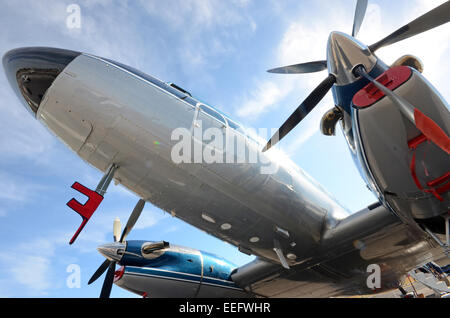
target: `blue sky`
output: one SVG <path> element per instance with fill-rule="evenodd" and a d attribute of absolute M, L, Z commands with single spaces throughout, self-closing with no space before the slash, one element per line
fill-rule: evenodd
<path fill-rule="evenodd" d="M 351 32 L 355 1 L 251 0 L 235 0 L 105 1 L 100 0 L 76 1 L 0 1 L 0 54 L 19 46 L 47 46 L 71 49 L 109 58 L 137 68 L 162 80 L 175 82 L 196 96 L 250 127 L 277 128 L 307 95 L 326 75 L 322 73 L 294 76 L 284 76 L 266 73 L 268 68 L 325 58 L 326 40 L 332 30 Z M 136 196 L 120 186 L 111 186 L 101 206 L 72 247 L 67 243 L 82 219 L 64 204 L 76 194 L 70 187 L 75 180 L 91 188 L 96 186 L 102 174 L 80 159 L 30 116 L 14 95 L 2 73 L 0 79 L 0 285 L 0 297 L 98 297 L 102 279 L 87 287 L 87 281 L 103 260 L 95 247 L 112 239 L 112 222 L 118 215 L 124 224 L 137 200 Z M 340 130 L 335 137 L 323 137 L 318 130 L 320 117 L 334 104 L 330 93 L 308 117 L 282 143 L 282 148 L 295 162 L 320 183 L 352 213 L 375 201 L 355 168 Z M 129 239 L 164 240 L 218 254 L 241 266 L 252 259 L 226 244 L 148 204 Z M 411 53 L 419 57 L 425 65 L 424 74 L 445 98 L 449 99 L 448 68 L 450 27 L 444 26 L 378 51 L 378 56 L 388 64 L 404 54 Z M 369 1 L 368 13 L 357 38 L 369 45 L 444 1 L 425 0 L 405 1 Z M 81 29 L 66 28 L 67 6 L 73 2 L 81 6 Z M 68 288 L 66 267 L 77 263 L 81 269 L 81 288 Z M 130 297 L 129 293 L 115 287 L 111 297 Z"/>

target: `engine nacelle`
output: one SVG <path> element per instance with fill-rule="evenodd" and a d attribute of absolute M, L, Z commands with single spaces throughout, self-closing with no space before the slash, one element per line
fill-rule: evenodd
<path fill-rule="evenodd" d="M 201 297 L 245 297 L 249 296 L 231 280 L 231 274 L 236 267 L 221 257 L 189 248 L 169 244 L 165 242 L 133 241 L 127 241 L 126 249 L 119 263 L 123 267 L 117 272 L 115 284 L 127 290 L 142 296 L 155 298 L 166 297 L 184 298 Z"/>
<path fill-rule="evenodd" d="M 386 200 L 397 211 L 405 211 L 406 216 L 418 219 L 425 219 L 441 215 L 448 212 L 448 203 L 450 199 L 449 183 L 450 175 L 450 156 L 436 144 L 428 140 L 409 119 L 404 116 L 396 105 L 373 85 L 369 84 L 358 92 L 353 98 L 352 105 L 353 128 L 354 138 L 356 142 L 358 155 L 366 165 L 367 179 L 371 180 L 370 184 L 374 185 L 374 191 Z M 450 113 L 446 102 L 424 77 L 413 68 L 404 66 L 397 66 L 390 69 L 378 77 L 377 81 L 384 85 L 406 100 L 418 110 L 433 120 L 446 134 L 450 136 Z"/>

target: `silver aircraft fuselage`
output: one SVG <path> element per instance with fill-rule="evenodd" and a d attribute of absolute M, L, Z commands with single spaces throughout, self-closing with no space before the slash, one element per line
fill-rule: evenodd
<path fill-rule="evenodd" d="M 289 239 L 283 249 L 297 255 L 307 255 L 319 239 L 324 226 L 332 226 L 340 219 L 348 215 L 322 188 L 291 162 L 278 160 L 276 152 L 268 153 L 265 162 L 277 161 L 278 170 L 273 174 L 259 174 L 262 163 L 247 164 L 207 163 L 187 163 L 175 164 L 171 158 L 172 149 L 179 140 L 171 140 L 172 132 L 178 128 L 193 130 L 194 120 L 201 120 L 203 127 L 216 127 L 225 133 L 242 140 L 250 152 L 260 152 L 261 145 L 205 113 L 199 111 L 200 103 L 193 99 L 183 99 L 128 70 L 97 57 L 82 54 L 73 60 L 56 79 L 45 95 L 35 117 L 57 135 L 84 160 L 103 171 L 113 162 L 120 166 L 114 178 L 140 196 L 164 210 L 196 226 L 200 223 L 202 229 L 246 250 L 273 260 L 279 260 L 273 250 L 273 239 L 266 238 L 266 233 L 272 233 L 275 226 L 288 232 Z M 248 240 L 253 237 L 260 237 L 259 243 L 252 243 Z M 220 228 L 225 223 L 232 225 L 228 230 Z M 192 136 L 192 144 L 202 143 Z M 288 245 L 295 242 L 295 247 Z"/>

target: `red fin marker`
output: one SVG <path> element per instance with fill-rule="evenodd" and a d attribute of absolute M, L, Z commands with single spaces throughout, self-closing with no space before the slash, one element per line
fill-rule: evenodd
<path fill-rule="evenodd" d="M 408 142 L 408 146 L 413 152 L 412 159 L 410 165 L 410 169 L 411 175 L 417 187 L 421 190 L 425 192 L 433 194 L 439 201 L 444 201 L 443 197 L 439 195 L 450 190 L 450 182 L 448 182 L 450 179 L 450 171 L 439 177 L 426 183 L 429 188 L 425 189 L 421 185 L 416 173 L 415 168 L 416 163 L 415 162 L 416 155 L 415 151 L 419 145 L 428 140 L 424 133 L 414 138 Z M 432 120 L 424 115 L 427 118 L 432 121 Z M 438 146 L 442 148 L 440 144 Z"/>
<path fill-rule="evenodd" d="M 425 115 L 419 110 L 416 107 L 414 110 L 414 118 L 416 126 L 426 137 L 426 138 L 430 140 L 438 146 L 448 154 L 450 154 L 450 138 L 446 134 L 432 119 Z"/>
<path fill-rule="evenodd" d="M 72 188 L 89 197 L 85 204 L 82 204 L 73 198 L 66 204 L 81 216 L 83 220 L 80 226 L 68 244 L 71 244 L 75 241 L 79 234 L 103 200 L 103 196 L 94 191 L 89 189 L 77 182 L 72 185 Z"/>

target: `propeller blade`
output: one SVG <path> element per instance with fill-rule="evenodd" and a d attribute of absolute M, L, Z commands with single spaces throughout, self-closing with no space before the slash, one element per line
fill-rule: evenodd
<path fill-rule="evenodd" d="M 450 139 L 439 125 L 411 104 L 405 99 L 375 80 L 371 76 L 367 74 L 363 67 L 358 67 L 355 72 L 369 80 L 398 106 L 403 115 L 409 119 L 423 134 L 426 137 L 450 155 Z"/>
<path fill-rule="evenodd" d="M 98 279 L 106 270 L 109 266 L 111 261 L 107 259 L 100 265 L 100 266 L 92 276 L 89 281 L 88 284 L 89 285 Z"/>
<path fill-rule="evenodd" d="M 369 46 L 370 51 L 374 52 L 380 48 L 400 41 L 416 35 L 446 23 L 450 21 L 450 1 L 448 1 L 443 4 L 435 8 L 397 30 L 383 39 Z"/>
<path fill-rule="evenodd" d="M 114 242 L 118 242 L 121 234 L 121 225 L 119 217 L 114 220 L 113 226 L 113 230 Z"/>
<path fill-rule="evenodd" d="M 353 20 L 352 37 L 356 37 L 358 33 L 363 22 L 367 7 L 368 1 L 369 0 L 358 0 L 355 11 L 354 22 Z"/>
<path fill-rule="evenodd" d="M 310 94 L 298 107 L 284 123 L 269 141 L 262 151 L 265 151 L 269 149 L 285 136 L 308 115 L 309 112 L 320 102 L 336 81 L 336 77 L 330 73 L 327 78 L 320 83 Z"/>
<path fill-rule="evenodd" d="M 108 269 L 102 288 L 100 296 L 100 298 L 109 298 L 114 280 L 115 266 L 116 263 L 115 262 L 111 262 L 108 267 Z"/>
<path fill-rule="evenodd" d="M 316 61 L 304 63 L 281 67 L 268 70 L 267 72 L 271 73 L 288 74 L 292 74 L 311 73 L 321 71 L 327 69 L 327 62 L 326 60 L 322 60 L 320 61 Z"/>
<path fill-rule="evenodd" d="M 424 114 L 416 108 L 414 110 L 414 115 L 416 126 L 426 137 L 438 146 L 448 154 L 450 155 L 450 139 L 440 126 L 430 118 Z"/>
<path fill-rule="evenodd" d="M 140 199 L 136 205 L 132 213 L 129 218 L 120 238 L 119 242 L 123 242 L 134 226 L 140 215 L 143 209 L 145 204 L 145 200 L 141 199 Z"/>

